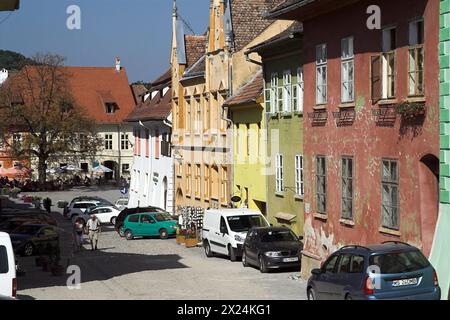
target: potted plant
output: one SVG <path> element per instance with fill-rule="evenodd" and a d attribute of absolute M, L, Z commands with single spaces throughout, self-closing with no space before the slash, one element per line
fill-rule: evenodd
<path fill-rule="evenodd" d="M 179 227 L 177 228 L 176 237 L 176 243 L 180 245 L 185 243 L 185 230 L 183 230 Z"/>
<path fill-rule="evenodd" d="M 186 230 L 185 241 L 185 245 L 187 248 L 196 247 L 198 243 L 198 239 L 196 230 L 193 228 L 189 228 L 191 229 Z"/>

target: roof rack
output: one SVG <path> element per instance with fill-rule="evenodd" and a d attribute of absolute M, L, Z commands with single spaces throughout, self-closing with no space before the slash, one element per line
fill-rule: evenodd
<path fill-rule="evenodd" d="M 340 250 L 348 248 L 360 248 L 370 251 L 372 250 L 367 247 L 359 245 L 346 245 L 348 246 L 341 247 Z"/>
<path fill-rule="evenodd" d="M 411 246 L 411 245 L 405 242 L 397 241 L 391 241 L 393 240 L 389 241 L 382 242 L 382 244 L 393 243 L 397 244 L 401 244 L 409 246 Z"/>

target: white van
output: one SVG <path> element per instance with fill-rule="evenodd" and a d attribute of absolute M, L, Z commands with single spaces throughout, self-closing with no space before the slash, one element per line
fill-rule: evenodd
<path fill-rule="evenodd" d="M 6 298 L 16 298 L 16 267 L 14 253 L 12 245 L 9 234 L 0 231 L 0 300 Z"/>
<path fill-rule="evenodd" d="M 203 244 L 205 251 L 206 257 L 212 257 L 214 253 L 228 255 L 231 261 L 236 261 L 237 257 L 242 256 L 242 246 L 247 234 L 248 230 L 253 227 L 269 227 L 270 225 L 264 216 L 260 212 L 244 208 L 238 209 L 212 209 L 205 212 L 203 224 Z"/>

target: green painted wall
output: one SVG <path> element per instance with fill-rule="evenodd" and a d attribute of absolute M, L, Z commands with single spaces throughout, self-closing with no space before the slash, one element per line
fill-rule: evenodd
<path fill-rule="evenodd" d="M 268 217 L 271 223 L 275 225 L 284 225 L 289 227 L 298 235 L 303 235 L 304 211 L 304 203 L 302 198 L 295 195 L 295 155 L 303 155 L 303 114 L 291 113 L 287 115 L 278 114 L 274 115 L 266 114 L 266 127 L 268 131 L 267 138 L 267 147 L 269 163 L 267 170 L 267 196 Z M 279 85 L 283 85 L 283 74 L 284 70 L 290 69 L 292 76 L 292 83 L 297 83 L 297 69 L 300 65 L 301 59 L 301 55 L 292 55 L 292 56 L 264 61 L 264 71 L 266 79 L 266 88 L 270 88 L 270 78 L 272 73 L 278 73 L 279 80 Z M 276 178 L 275 173 L 276 155 L 278 152 L 284 156 L 283 179 L 285 190 L 281 193 L 276 193 Z M 274 218 L 278 213 L 287 213 L 297 216 L 291 223 Z"/>
<path fill-rule="evenodd" d="M 254 104 L 237 108 L 233 108 L 233 122 L 235 123 L 234 140 L 234 179 L 233 194 L 241 197 L 243 203 L 247 196 L 245 188 L 248 192 L 248 207 L 266 214 L 266 194 L 265 157 L 264 122 L 263 106 L 259 104 Z M 247 125 L 249 125 L 250 133 L 250 153 L 247 152 Z"/>
<path fill-rule="evenodd" d="M 441 164 L 440 173 L 440 193 L 441 203 L 434 241 L 430 259 L 437 271 L 442 291 L 442 299 L 450 299 L 448 295 L 450 282 L 450 189 L 450 0 L 441 0 L 440 35 L 441 44 L 439 48 L 441 73 L 440 71 L 440 113 L 441 145 L 440 160 Z"/>

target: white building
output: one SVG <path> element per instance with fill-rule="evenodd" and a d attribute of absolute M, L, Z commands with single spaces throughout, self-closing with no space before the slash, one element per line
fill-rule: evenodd
<path fill-rule="evenodd" d="M 134 145 L 134 158 L 131 173 L 131 179 L 129 205 L 131 207 L 155 206 L 164 209 L 169 212 L 173 212 L 174 208 L 173 189 L 174 170 L 173 165 L 174 165 L 171 152 L 171 131 L 172 125 L 171 102 L 171 79 L 170 70 L 152 83 L 152 86 L 149 92 L 143 95 L 142 100 L 135 109 L 128 117 L 126 121 L 134 125 L 133 133 Z"/>

